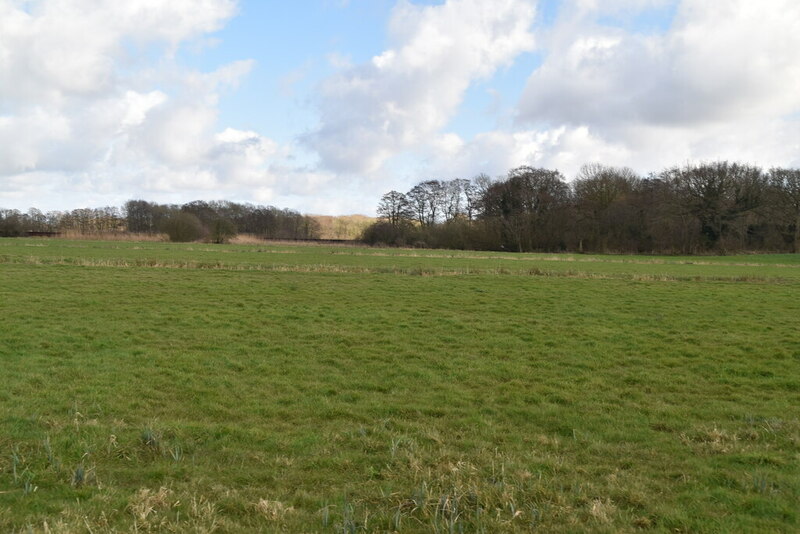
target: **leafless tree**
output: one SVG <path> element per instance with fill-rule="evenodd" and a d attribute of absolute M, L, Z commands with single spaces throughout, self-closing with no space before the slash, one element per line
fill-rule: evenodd
<path fill-rule="evenodd" d="M 379 217 L 384 219 L 394 227 L 398 227 L 407 222 L 414 217 L 414 213 L 405 195 L 394 190 L 382 196 L 377 209 L 377 213 Z"/>
<path fill-rule="evenodd" d="M 743 233 L 736 223 L 746 215 L 761 206 L 766 190 L 767 179 L 759 167 L 723 161 L 670 169 L 664 172 L 675 188 L 684 209 L 697 218 L 707 248 L 716 249 L 725 244 L 723 238 L 737 231 L 741 239 Z"/>
<path fill-rule="evenodd" d="M 787 228 L 792 229 L 792 251 L 800 254 L 800 169 L 772 168 L 769 173 L 769 183 L 772 195 L 773 212 L 778 220 L 782 221 Z"/>

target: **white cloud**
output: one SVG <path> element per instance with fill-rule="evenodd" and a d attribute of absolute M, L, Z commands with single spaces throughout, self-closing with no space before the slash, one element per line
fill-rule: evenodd
<path fill-rule="evenodd" d="M 226 177 L 230 182 L 243 185 L 259 186 L 270 182 L 266 171 L 271 161 L 278 153 L 279 147 L 274 141 L 268 139 L 253 131 L 244 131 L 228 128 L 216 136 L 216 147 L 210 155 L 220 175 Z"/>
<path fill-rule="evenodd" d="M 584 163 L 599 159 L 609 164 L 618 165 L 628 164 L 632 152 L 625 146 L 608 142 L 592 134 L 588 128 L 583 126 L 571 128 L 563 126 L 546 130 L 527 130 L 515 132 L 503 131 L 492 131 L 479 134 L 472 140 L 464 141 L 453 134 L 447 134 L 431 144 L 424 168 L 421 173 L 445 178 L 456 177 L 471 177 L 479 173 L 486 173 L 493 176 L 500 175 L 517 166 L 524 165 L 558 169 L 568 177 L 573 176 Z"/>
<path fill-rule="evenodd" d="M 142 124 L 150 110 L 158 106 L 166 101 L 167 97 L 163 92 L 157 90 L 144 94 L 129 90 L 125 92 L 123 101 L 125 110 L 121 123 L 122 128 L 137 126 Z"/>
<path fill-rule="evenodd" d="M 126 56 L 126 46 L 138 46 L 153 42 L 165 43 L 173 50 L 180 42 L 217 29 L 235 13 L 235 0 L 127 0 L 123 2 L 112 0 L 0 0 L 0 67 L 4 79 L 15 82 L 0 84 L 0 98 L 22 102 L 39 102 L 44 98 L 55 99 L 71 95 L 96 95 L 111 91 L 119 80 L 118 65 Z"/>
<path fill-rule="evenodd" d="M 521 0 L 499 0 L 492 2 L 477 0 L 449 0 L 438 6 L 420 6 L 401 0 L 393 11 L 389 27 L 391 47 L 367 63 L 347 68 L 324 82 L 320 88 L 319 106 L 321 118 L 320 127 L 306 138 L 307 144 L 319 153 L 323 167 L 345 173 L 370 173 L 376 171 L 389 159 L 401 151 L 419 146 L 430 140 L 456 112 L 466 90 L 473 80 L 490 76 L 499 67 L 510 64 L 518 54 L 533 48 L 533 37 L 529 30 L 535 13 L 532 3 Z"/>
<path fill-rule="evenodd" d="M 114 0 L 0 0 L 0 200 L 27 198 L 31 204 L 61 208 L 66 198 L 80 206 L 93 197 L 121 203 L 130 195 L 208 191 L 215 196 L 264 180 L 275 180 L 269 174 L 270 157 L 277 154 L 276 144 L 256 133 L 229 129 L 215 133 L 220 93 L 235 87 L 254 65 L 250 60 L 235 61 L 209 73 L 187 69 L 174 60 L 177 48 L 220 28 L 236 11 L 235 0 L 128 0 L 121 2 Z"/>
<path fill-rule="evenodd" d="M 542 65 L 530 77 L 519 104 L 519 124 L 537 127 L 586 127 L 597 137 L 628 147 L 631 159 L 648 168 L 664 164 L 664 153 L 674 157 L 671 164 L 691 159 L 725 158 L 790 163 L 798 161 L 790 152 L 800 136 L 796 114 L 800 109 L 800 6 L 793 0 L 707 2 L 699 0 L 684 0 L 678 3 L 672 25 L 665 33 L 641 34 L 601 25 L 597 20 L 611 9 L 642 9 L 649 2 L 607 2 L 575 1 L 551 30 L 543 46 L 549 51 Z"/>
<path fill-rule="evenodd" d="M 541 65 L 531 74 L 519 103 L 516 129 L 483 132 L 468 140 L 447 133 L 431 143 L 419 175 L 470 176 L 482 171 L 494 175 L 523 164 L 554 168 L 572 178 L 583 163 L 598 161 L 613 165 L 627 165 L 645 173 L 692 161 L 723 159 L 752 162 L 768 167 L 775 165 L 800 166 L 800 15 L 800 3 L 788 0 L 712 2 L 685 0 L 675 4 L 675 18 L 665 32 L 643 32 L 601 23 L 609 14 L 633 18 L 643 10 L 663 7 L 673 2 L 657 0 L 571 0 L 564 5 L 553 27 L 542 30 L 536 38 L 545 54 Z"/>
<path fill-rule="evenodd" d="M 648 171 L 699 159 L 735 159 L 766 165 L 800 165 L 800 4 L 793 0 L 725 0 L 565 0 L 551 27 L 534 26 L 536 0 L 445 0 L 433 6 L 399 0 L 388 23 L 388 46 L 370 60 L 355 65 L 347 50 L 326 56 L 336 74 L 323 81 L 310 99 L 319 111 L 319 122 L 293 144 L 279 145 L 258 131 L 259 127 L 232 128 L 219 124 L 219 104 L 255 67 L 253 60 L 236 61 L 205 73 L 181 65 L 179 50 L 202 49 L 237 10 L 236 0 L 0 0 L 0 205 L 25 203 L 45 208 L 122 203 L 133 195 L 169 202 L 216 198 L 267 202 L 322 213 L 369 211 L 383 192 L 429 178 L 468 177 L 483 171 L 495 176 L 523 163 L 558 169 L 570 178 L 584 162 L 596 161 Z M 455 122 L 468 89 L 481 81 L 497 103 L 519 97 L 515 112 L 496 105 L 490 112 L 497 120 L 495 128 L 467 137 Z M 519 96 L 508 91 L 512 83 L 493 83 L 494 74 L 534 47 L 542 57 Z M 281 81 L 286 92 L 323 58 L 310 58 Z M 675 14 L 671 23 L 639 27 L 637 21 L 652 9 Z"/>

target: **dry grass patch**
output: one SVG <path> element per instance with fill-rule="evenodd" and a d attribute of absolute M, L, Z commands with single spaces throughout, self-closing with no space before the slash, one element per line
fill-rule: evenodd
<path fill-rule="evenodd" d="M 134 517 L 137 525 L 141 528 L 146 528 L 153 525 L 162 523 L 164 519 L 163 514 L 172 508 L 180 506 L 180 501 L 173 499 L 175 493 L 167 487 L 161 487 L 157 490 L 153 490 L 148 488 L 141 488 L 130 500 L 128 506 L 128 510 Z"/>
<path fill-rule="evenodd" d="M 731 452 L 736 449 L 740 440 L 738 435 L 719 428 L 716 425 L 710 428 L 704 429 L 688 434 L 681 434 L 680 438 L 684 444 L 695 446 L 705 452 L 717 454 L 725 454 Z"/>
<path fill-rule="evenodd" d="M 617 512 L 617 506 L 609 499 L 594 499 L 588 506 L 588 513 L 594 520 L 602 524 L 607 524 L 611 522 Z"/>
<path fill-rule="evenodd" d="M 59 234 L 55 237 L 59 239 L 85 241 L 109 241 L 132 242 L 168 242 L 170 238 L 165 234 L 157 234 L 139 233 L 117 232 L 82 233 L 74 231 L 67 231 Z"/>
<path fill-rule="evenodd" d="M 286 515 L 294 512 L 294 508 L 277 501 L 265 499 L 260 499 L 254 506 L 256 511 L 270 521 L 282 521 Z"/>
<path fill-rule="evenodd" d="M 238 234 L 229 241 L 230 244 L 241 245 L 262 245 L 265 243 L 264 239 L 255 235 L 251 234 Z"/>

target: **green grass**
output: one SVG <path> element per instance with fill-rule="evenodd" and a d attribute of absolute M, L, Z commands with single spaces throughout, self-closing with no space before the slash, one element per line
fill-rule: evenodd
<path fill-rule="evenodd" d="M 663 256 L 518 254 L 485 252 L 378 249 L 360 247 L 274 246 L 220 246 L 191 244 L 39 240 L 0 240 L 0 263 L 62 265 L 242 270 L 374 274 L 466 275 L 483 274 L 625 279 L 630 280 L 794 282 L 800 280 L 800 255 L 781 254 L 767 255 L 676 257 Z"/>
<path fill-rule="evenodd" d="M 225 246 L 0 239 L 0 356 L 3 384 L 0 390 L 0 532 L 252 531 L 322 532 L 633 532 L 795 532 L 800 520 L 800 258 L 796 255 L 708 257 L 568 256 L 288 246 Z"/>

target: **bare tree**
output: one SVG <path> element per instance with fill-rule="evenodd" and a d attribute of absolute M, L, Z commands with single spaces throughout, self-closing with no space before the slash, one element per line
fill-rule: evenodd
<path fill-rule="evenodd" d="M 778 219 L 782 221 L 788 229 L 793 227 L 792 238 L 792 251 L 800 254 L 800 169 L 772 168 L 769 173 L 769 182 L 773 200 L 773 211 Z"/>
<path fill-rule="evenodd" d="M 126 215 L 127 228 L 129 232 L 138 233 L 153 233 L 158 231 L 159 222 L 152 204 L 143 200 L 128 200 L 124 206 L 124 211 Z"/>
<path fill-rule="evenodd" d="M 23 235 L 24 231 L 23 215 L 17 210 L 5 209 L 0 209 L 0 237 L 15 237 Z"/>
<path fill-rule="evenodd" d="M 456 179 L 442 182 L 443 191 L 442 200 L 442 213 L 445 221 L 450 221 L 460 216 L 465 216 L 464 208 L 466 203 L 465 194 L 465 190 L 470 184 L 469 180 L 461 179 Z"/>
<path fill-rule="evenodd" d="M 394 227 L 398 227 L 407 222 L 414 217 L 414 213 L 405 194 L 393 190 L 387 193 L 382 196 L 377 209 L 377 213 L 379 217 L 384 219 Z"/>
<path fill-rule="evenodd" d="M 492 177 L 484 173 L 480 173 L 472 178 L 469 185 L 465 190 L 467 219 L 474 220 L 480 216 L 484 209 L 482 202 L 487 192 L 493 183 Z"/>
<path fill-rule="evenodd" d="M 639 179 L 635 172 L 626 167 L 611 167 L 596 163 L 583 165 L 573 185 L 575 207 L 578 215 L 579 249 L 583 249 L 585 243 L 596 250 L 607 251 L 612 240 L 616 248 L 620 246 L 620 241 L 626 241 L 620 231 L 628 223 L 625 202 L 638 183 Z"/>
<path fill-rule="evenodd" d="M 424 188 L 427 194 L 428 212 L 429 218 L 427 224 L 430 226 L 438 222 L 440 218 L 443 214 L 446 196 L 446 189 L 444 183 L 438 180 L 428 180 L 421 184 Z"/>
<path fill-rule="evenodd" d="M 424 226 L 433 226 L 438 220 L 441 213 L 445 190 L 443 184 L 438 180 L 427 180 L 415 186 L 408 192 L 406 196 L 417 220 Z"/>
<path fill-rule="evenodd" d="M 718 248 L 724 242 L 721 240 L 737 228 L 736 222 L 744 216 L 761 205 L 766 189 L 767 180 L 760 168 L 754 166 L 732 163 L 725 161 L 671 169 L 666 172 L 676 190 L 685 209 L 699 220 L 702 235 L 708 248 Z"/>
<path fill-rule="evenodd" d="M 424 187 L 420 183 L 411 189 L 406 195 L 407 200 L 416 220 L 422 225 L 427 224 L 429 218 L 428 211 L 427 193 Z"/>
<path fill-rule="evenodd" d="M 561 174 L 557 171 L 522 166 L 509 171 L 507 180 L 492 183 L 484 193 L 482 201 L 484 219 L 493 219 L 502 223 L 505 245 L 519 251 L 558 248 L 562 240 L 564 211 L 569 205 L 569 189 Z"/>

